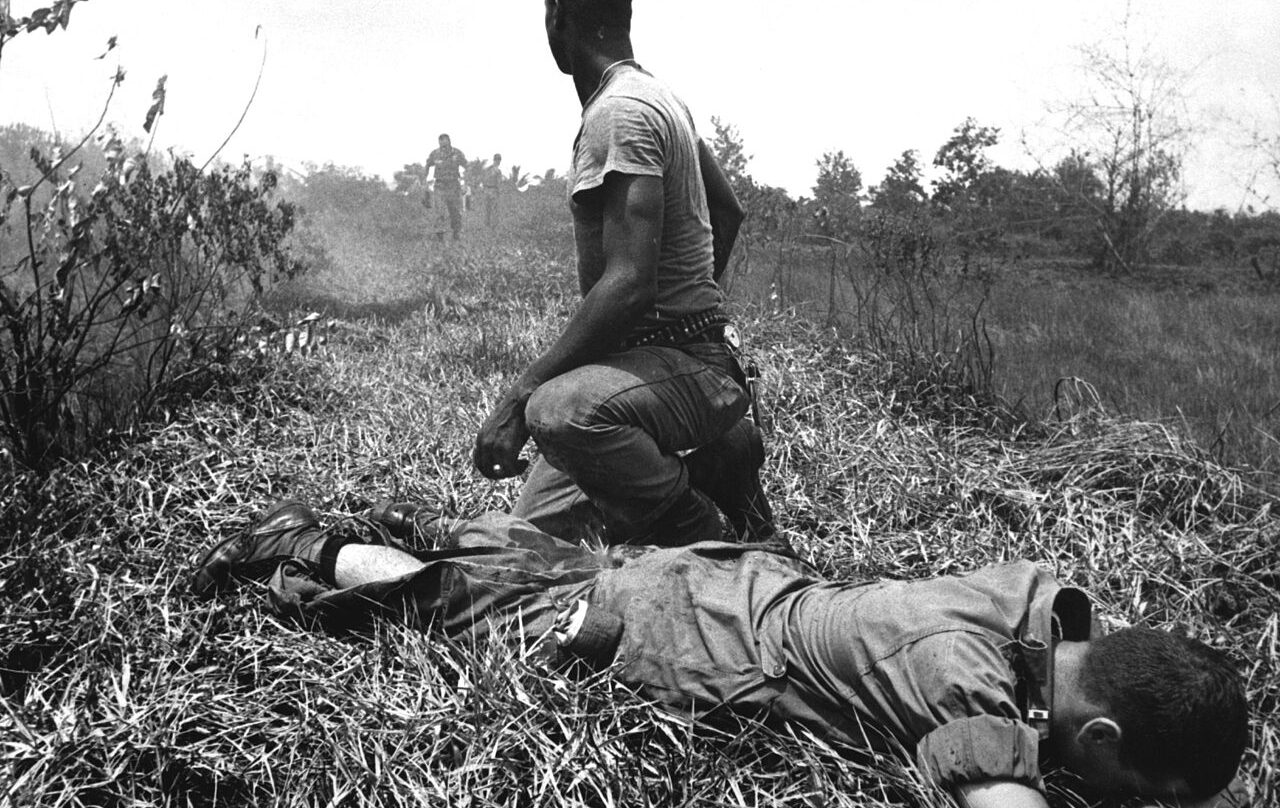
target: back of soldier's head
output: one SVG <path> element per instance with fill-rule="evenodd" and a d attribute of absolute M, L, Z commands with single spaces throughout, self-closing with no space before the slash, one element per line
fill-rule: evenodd
<path fill-rule="evenodd" d="M 1136 627 L 1124 629 L 1092 641 L 1084 659 L 1081 684 L 1087 697 L 1106 708 L 1124 731 L 1119 754 L 1122 762 L 1152 776 L 1180 775 L 1200 799 L 1224 789 L 1234 776 L 1248 741 L 1248 712 L 1241 678 L 1228 659 L 1221 653 L 1196 640 L 1162 631 Z"/>

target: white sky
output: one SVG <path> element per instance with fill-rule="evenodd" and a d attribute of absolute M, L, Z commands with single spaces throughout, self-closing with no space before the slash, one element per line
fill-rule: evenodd
<path fill-rule="evenodd" d="M 580 112 L 570 79 L 557 73 L 544 41 L 541 4 L 535 0 L 90 0 L 75 8 L 68 31 L 20 35 L 0 55 L 0 123 L 22 121 L 76 135 L 96 121 L 117 63 L 128 73 L 108 117 L 138 135 L 157 77 L 168 74 L 168 101 L 155 144 L 206 157 L 227 136 L 249 98 L 266 47 L 262 89 L 223 157 L 272 155 L 291 165 L 332 162 L 389 177 L 405 163 L 422 161 L 442 130 L 472 158 L 503 152 L 506 162 L 536 173 L 565 166 Z M 824 151 L 844 149 L 871 185 L 903 149 L 918 148 L 925 163 L 966 115 L 1004 130 L 996 161 L 1011 167 L 1031 168 L 1018 136 L 1045 121 L 1046 102 L 1070 96 L 1079 75 L 1076 46 L 1112 36 L 1124 5 L 1117 0 L 839 0 L 634 0 L 633 40 L 639 61 L 682 94 L 708 138 L 712 114 L 740 128 L 756 179 L 807 195 L 815 179 L 815 161 Z M 1280 3 L 1276 0 L 1133 0 L 1137 36 L 1191 78 L 1187 85 L 1192 113 L 1201 129 L 1185 168 L 1189 206 L 1237 208 L 1243 201 L 1252 163 L 1240 149 L 1250 128 L 1280 133 Z M 48 3 L 12 0 L 11 15 L 20 16 Z M 94 61 L 114 34 L 120 46 L 103 61 Z"/>

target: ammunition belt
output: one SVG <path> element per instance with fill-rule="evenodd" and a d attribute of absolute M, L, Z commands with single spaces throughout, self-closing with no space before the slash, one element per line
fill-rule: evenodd
<path fill-rule="evenodd" d="M 695 342 L 723 342 L 725 327 L 732 321 L 716 307 L 684 316 L 678 320 L 665 326 L 633 334 L 622 341 L 621 346 L 624 350 L 644 346 L 655 346 L 676 347 Z"/>

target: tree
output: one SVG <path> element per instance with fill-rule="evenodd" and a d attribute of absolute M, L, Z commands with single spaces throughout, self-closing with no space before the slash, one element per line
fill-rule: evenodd
<path fill-rule="evenodd" d="M 708 146 L 725 174 L 736 197 L 747 213 L 747 217 L 739 234 L 739 242 L 749 242 L 754 236 L 767 236 L 777 233 L 798 207 L 782 189 L 756 183 L 747 170 L 751 157 L 746 151 L 743 140 L 737 128 L 713 116 L 712 121 L 715 134 Z"/>
<path fill-rule="evenodd" d="M 1246 186 L 1247 194 L 1265 211 L 1280 211 L 1280 96 L 1273 93 L 1270 97 L 1271 112 L 1245 128 L 1245 137 L 1254 162 L 1252 174 Z"/>
<path fill-rule="evenodd" d="M 898 213 L 910 213 L 916 211 L 928 197 L 922 185 L 922 170 L 915 150 L 905 150 L 889 169 L 881 183 L 871 189 L 870 193 L 872 206 L 881 209 Z"/>
<path fill-rule="evenodd" d="M 936 153 L 932 164 L 944 172 L 942 177 L 935 185 L 932 201 L 946 208 L 954 208 L 966 205 L 982 205 L 992 200 L 980 193 L 983 180 L 991 170 L 992 166 L 985 150 L 999 143 L 999 128 L 980 125 L 970 116 L 953 131 L 952 135 Z"/>
<path fill-rule="evenodd" d="M 523 172 L 520 165 L 513 165 L 507 175 L 507 180 L 512 186 L 518 190 L 524 190 L 528 184 L 529 180 L 529 176 L 527 172 Z"/>
<path fill-rule="evenodd" d="M 850 159 L 841 151 L 827 152 L 817 162 L 818 174 L 816 183 L 813 187 L 814 201 L 818 207 L 818 225 L 824 235 L 846 238 L 856 225 L 861 206 L 862 176 Z"/>
<path fill-rule="evenodd" d="M 1147 259 L 1151 242 L 1162 217 L 1182 202 L 1181 168 L 1189 134 L 1183 89 L 1186 78 L 1150 52 L 1135 45 L 1129 31 L 1130 18 L 1127 10 L 1118 40 L 1081 49 L 1086 93 L 1059 110 L 1064 117 L 1063 130 L 1073 144 L 1073 151 L 1098 181 L 1078 186 L 1097 196 L 1075 194 L 1076 202 L 1092 210 L 1095 225 L 1093 251 L 1097 267 L 1112 272 L 1126 272 Z"/>
<path fill-rule="evenodd" d="M 752 158 L 745 151 L 744 143 L 738 128 L 724 122 L 714 115 L 711 120 L 715 133 L 709 147 L 737 195 L 741 198 L 753 183 L 747 171 L 748 164 Z"/>
<path fill-rule="evenodd" d="M 395 185 L 394 189 L 397 193 L 406 194 L 425 188 L 428 171 L 422 163 L 404 164 L 402 169 L 394 173 L 393 178 Z"/>

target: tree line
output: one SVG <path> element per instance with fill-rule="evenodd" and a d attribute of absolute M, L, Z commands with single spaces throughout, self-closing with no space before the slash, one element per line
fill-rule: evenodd
<path fill-rule="evenodd" d="M 1101 161 L 1082 151 L 1073 151 L 1052 165 L 1027 171 L 995 166 L 987 152 L 1000 141 L 1000 130 L 968 118 L 956 127 L 927 165 L 917 150 L 906 150 L 893 161 L 878 184 L 865 186 L 861 172 L 843 151 L 826 152 L 816 161 L 817 177 L 811 196 L 791 197 L 782 189 L 758 183 L 750 174 L 743 138 L 736 128 L 714 118 L 712 147 L 751 216 L 751 233 L 764 239 L 789 234 L 853 243 L 888 219 L 913 223 L 922 229 L 942 228 L 952 242 L 969 250 L 1025 258 L 1076 257 L 1105 272 L 1124 273 L 1149 264 L 1196 265 L 1251 265 L 1261 278 L 1280 280 L 1280 212 L 1275 210 L 1199 211 L 1182 207 L 1174 182 L 1182 166 L 1169 154 L 1160 154 L 1126 169 L 1115 160 Z M 937 176 L 932 183 L 925 178 L 929 166 Z"/>
<path fill-rule="evenodd" d="M 748 172 L 749 158 L 737 129 L 714 118 L 713 148 L 753 218 L 748 232 L 767 237 L 786 232 L 850 242 L 886 225 L 939 234 L 964 254 L 1002 252 L 1017 257 L 1066 257 L 1085 260 L 1102 271 L 1121 275 L 1148 264 L 1250 264 L 1260 277 L 1280 282 L 1280 213 L 1273 200 L 1253 186 L 1245 189 L 1259 205 L 1238 210 L 1195 211 L 1185 208 L 1182 186 L 1184 157 L 1196 135 L 1184 90 L 1189 78 L 1136 42 L 1127 10 L 1110 40 L 1080 47 L 1078 95 L 1048 107 L 1059 142 L 1054 160 L 1043 160 L 1033 171 L 1013 170 L 994 164 L 987 152 L 1001 140 L 1001 130 L 969 118 L 960 123 L 929 160 L 912 148 L 900 153 L 875 186 L 864 187 L 861 171 L 843 151 L 826 152 L 816 163 L 817 177 L 811 196 L 792 199 L 781 189 L 757 183 Z M 1259 164 L 1254 181 L 1280 182 L 1280 139 L 1271 133 L 1254 133 L 1248 148 Z"/>

